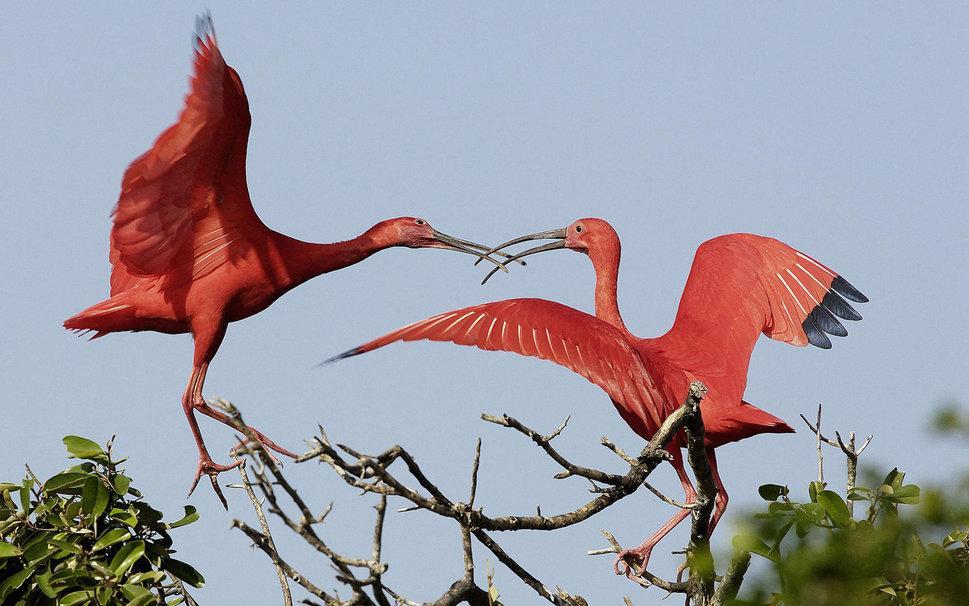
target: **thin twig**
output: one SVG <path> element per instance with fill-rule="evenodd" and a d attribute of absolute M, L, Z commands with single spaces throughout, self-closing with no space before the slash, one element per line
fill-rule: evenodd
<path fill-rule="evenodd" d="M 292 579 L 303 587 L 308 591 L 328 604 L 338 602 L 337 599 L 315 585 L 311 582 L 303 575 L 293 568 L 281 558 L 276 550 L 269 546 L 265 536 L 261 533 L 239 520 L 234 520 L 233 527 L 238 528 L 252 540 L 257 547 L 269 556 L 272 561 L 282 569 L 288 577 Z"/>
<path fill-rule="evenodd" d="M 268 547 L 274 552 L 278 553 L 270 532 L 270 529 L 259 500 L 252 488 L 248 475 L 246 471 L 247 461 L 244 459 L 238 467 L 242 480 L 243 486 L 252 504 L 259 522 Z M 277 575 L 283 597 L 283 602 L 285 606 L 293 606 L 292 598 L 286 575 L 279 563 L 274 558 L 273 562 Z"/>
<path fill-rule="evenodd" d="M 673 506 L 683 509 L 694 509 L 696 504 L 685 504 L 676 501 L 667 496 L 647 482 L 643 482 L 644 486 L 660 499 Z"/>
<path fill-rule="evenodd" d="M 480 463 L 481 447 L 482 442 L 479 436 L 477 441 L 471 476 L 471 486 L 468 507 L 469 509 L 473 510 L 476 495 L 478 479 L 478 472 Z"/>
<path fill-rule="evenodd" d="M 821 431 L 821 407 L 819 403 L 817 422 L 814 426 L 802 415 L 800 415 L 812 432 L 816 435 L 818 447 L 819 471 L 820 473 L 822 459 L 821 446 L 822 442 L 839 449 L 846 458 L 847 475 L 846 484 L 846 491 L 849 496 L 856 486 L 857 466 L 859 457 L 872 441 L 874 434 L 869 434 L 860 448 L 855 449 L 855 433 L 850 431 L 847 443 L 842 439 L 840 432 L 835 432 L 836 440 L 824 437 Z M 850 499 L 846 502 L 850 513 L 853 514 L 854 501 Z M 823 483 L 823 475 L 819 473 L 820 477 Z"/>

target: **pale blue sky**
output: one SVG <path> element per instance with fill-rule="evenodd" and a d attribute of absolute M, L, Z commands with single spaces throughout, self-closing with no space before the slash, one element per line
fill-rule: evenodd
<path fill-rule="evenodd" d="M 825 402 L 829 427 L 877 434 L 868 461 L 903 467 L 916 482 L 943 478 L 965 454 L 922 431 L 929 413 L 942 400 L 963 393 L 967 370 L 967 262 L 969 10 L 963 3 L 899 6 L 811 2 L 811 7 L 611 4 L 609 9 L 563 3 L 263 6 L 186 2 L 128 8 L 94 2 L 41 9 L 7 4 L 0 20 L 0 192 L 4 224 L 1 308 L 6 318 L 0 389 L 5 413 L 0 451 L 0 478 L 17 479 L 25 461 L 46 475 L 66 466 L 60 436 L 74 432 L 103 441 L 113 433 L 141 490 L 166 512 L 179 513 L 196 464 L 196 452 L 179 404 L 192 359 L 190 338 L 147 333 L 113 335 L 89 344 L 60 329 L 63 319 L 108 294 L 107 236 L 123 169 L 176 117 L 187 86 L 194 15 L 211 7 L 225 59 L 241 73 L 252 108 L 248 179 L 255 207 L 268 225 L 303 239 L 327 241 L 350 238 L 382 218 L 419 213 L 443 231 L 489 243 L 596 215 L 611 221 L 624 241 L 619 299 L 630 330 L 645 337 L 668 329 L 697 244 L 719 234 L 745 230 L 781 238 L 838 270 L 873 300 L 833 350 L 801 349 L 762 340 L 753 356 L 746 399 L 797 425 L 797 415 Z M 320 370 L 315 362 L 405 323 L 456 307 L 509 297 L 541 296 L 591 311 L 592 271 L 587 259 L 563 252 L 534 258 L 529 268 L 478 286 L 481 273 L 462 255 L 400 249 L 308 283 L 256 317 L 231 326 L 206 383 L 206 395 L 230 397 L 266 433 L 295 450 L 320 422 L 338 440 L 372 451 L 400 442 L 454 495 L 465 495 L 475 437 L 484 439 L 479 501 L 491 513 L 559 510 L 588 498 L 582 480 L 551 481 L 556 470 L 524 439 L 478 420 L 480 411 L 507 412 L 546 431 L 573 415 L 559 447 L 576 461 L 619 469 L 597 440 L 604 434 L 632 451 L 641 445 L 596 386 L 550 363 L 440 344 L 400 345 Z M 603 543 L 598 529 L 609 528 L 626 544 L 637 544 L 673 512 L 644 491 L 597 518 L 561 533 L 497 537 L 538 577 L 602 604 L 655 603 L 662 597 L 611 575 L 611 560 L 583 555 Z M 203 521 L 175 535 L 183 558 L 199 566 L 209 581 L 198 597 L 206 604 L 277 604 L 276 580 L 268 561 L 228 526 L 232 516 L 250 517 L 242 494 L 232 492 L 229 515 L 205 485 L 191 499 Z M 421 513 L 389 515 L 385 539 L 391 585 L 417 600 L 432 598 L 460 575 L 459 537 L 451 525 Z M 808 482 L 815 472 L 812 440 L 804 431 L 792 435 L 760 437 L 720 450 L 720 468 L 732 499 L 717 545 L 728 545 L 731 520 L 756 502 L 759 482 Z M 316 465 L 288 466 L 290 475 L 320 507 L 333 499 L 336 508 L 323 532 L 333 545 L 357 555 L 369 551 L 370 497 L 360 497 Z M 281 530 L 277 539 L 286 556 L 332 588 L 329 569 Z M 500 567 L 496 579 L 509 604 L 538 604 L 538 598 Z M 654 552 L 655 571 L 669 574 L 678 562 L 668 552 L 683 545 L 685 525 Z M 224 427 L 202 421 L 212 452 L 224 453 L 232 441 Z M 674 474 L 663 468 L 657 482 L 679 497 Z"/>

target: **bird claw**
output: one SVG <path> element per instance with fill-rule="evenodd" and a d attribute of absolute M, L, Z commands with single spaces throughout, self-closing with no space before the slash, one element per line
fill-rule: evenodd
<path fill-rule="evenodd" d="M 214 462 L 207 456 L 204 455 L 200 457 L 196 474 L 188 494 L 189 496 L 193 493 L 199 482 L 202 475 L 208 475 L 214 490 L 219 498 L 224 508 L 228 511 L 228 506 L 227 501 L 217 481 L 218 474 L 238 467 L 242 464 L 242 460 L 236 461 L 235 463 L 227 465 L 221 465 Z"/>
<path fill-rule="evenodd" d="M 653 545 L 644 544 L 634 549 L 623 550 L 618 554 L 614 563 L 614 572 L 618 575 L 624 575 L 628 578 L 640 577 L 647 567 Z"/>

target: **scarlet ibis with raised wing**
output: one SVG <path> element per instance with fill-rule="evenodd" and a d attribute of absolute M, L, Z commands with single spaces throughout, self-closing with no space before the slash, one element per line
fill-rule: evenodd
<path fill-rule="evenodd" d="M 762 433 L 785 433 L 794 431 L 784 421 L 742 400 L 751 352 L 759 334 L 798 346 L 832 347 L 828 335 L 847 336 L 842 320 L 862 319 L 846 300 L 866 303 L 868 299 L 838 274 L 811 257 L 775 239 L 749 234 L 724 235 L 707 241 L 698 248 L 672 328 L 659 338 L 641 339 L 628 332 L 618 309 L 617 288 L 621 243 L 611 224 L 599 218 L 575 220 L 569 227 L 516 238 L 488 252 L 530 240 L 555 240 L 514 255 L 510 260 L 549 250 L 568 249 L 587 254 L 595 268 L 595 316 L 544 299 L 514 299 L 482 304 L 433 316 L 343 353 L 332 360 L 364 353 L 397 341 L 430 340 L 477 346 L 485 350 L 502 350 L 545 359 L 567 367 L 604 389 L 622 417 L 636 433 L 648 440 L 684 398 L 693 379 L 702 381 L 709 390 L 701 408 L 711 469 L 718 489 L 711 526 L 711 533 L 727 507 L 727 495 L 718 472 L 714 448 Z M 645 569 L 654 546 L 690 513 L 683 508 L 640 546 L 621 553 L 615 563 L 616 573 L 635 574 Z M 696 495 L 682 458 L 683 437 L 681 432 L 668 447 L 688 504 Z"/>
<path fill-rule="evenodd" d="M 381 221 L 352 240 L 325 244 L 303 242 L 267 228 L 256 214 L 249 197 L 245 169 L 250 120 L 248 102 L 238 73 L 226 64 L 219 49 L 209 15 L 198 20 L 194 77 L 178 121 L 160 135 L 151 149 L 137 159 L 125 170 L 110 237 L 110 298 L 92 306 L 63 322 L 67 329 L 94 332 L 93 339 L 117 331 L 151 331 L 193 334 L 195 362 L 181 402 L 199 451 L 199 462 L 190 493 L 205 473 L 223 504 L 227 504 L 216 480 L 218 474 L 239 465 L 216 465 L 207 451 L 194 415 L 196 411 L 229 425 L 229 417 L 205 403 L 202 393 L 206 372 L 223 339 L 228 323 L 260 313 L 287 291 L 316 276 L 358 263 L 376 252 L 392 247 L 439 248 L 472 254 L 503 266 L 480 252 L 488 247 L 442 234 L 421 218 L 403 217 Z M 288 456 L 295 455 L 253 429 L 254 435 L 268 448 Z"/>

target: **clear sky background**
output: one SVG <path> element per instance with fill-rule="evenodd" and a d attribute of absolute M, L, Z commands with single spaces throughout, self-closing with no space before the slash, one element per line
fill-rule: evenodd
<path fill-rule="evenodd" d="M 2 308 L 0 478 L 18 480 L 25 462 L 44 475 L 67 466 L 60 437 L 73 432 L 102 441 L 117 433 L 116 447 L 148 500 L 177 518 L 196 465 L 196 450 L 179 404 L 193 351 L 188 335 L 117 334 L 89 343 L 62 330 L 62 319 L 108 296 L 108 214 L 117 198 L 122 171 L 175 119 L 187 89 L 194 16 L 211 7 L 225 59 L 241 73 L 252 109 L 248 181 L 255 207 L 268 226 L 305 240 L 346 240 L 383 218 L 420 214 L 444 232 L 490 243 L 595 215 L 611 221 L 624 241 L 619 300 L 629 329 L 645 337 L 669 328 L 696 246 L 717 234 L 746 231 L 775 236 L 832 266 L 872 299 L 830 352 L 761 340 L 752 359 L 746 399 L 801 427 L 797 416 L 825 403 L 828 427 L 877 434 L 865 457 L 873 464 L 903 467 L 917 483 L 939 480 L 964 461 L 964 453 L 923 430 L 932 410 L 946 399 L 965 396 L 969 195 L 969 9 L 965 4 L 764 6 L 617 4 L 581 7 L 559 3 L 256 6 L 212 1 L 121 8 L 105 2 L 39 8 L 7 4 L 0 20 L 0 169 Z M 254 425 L 293 450 L 322 423 L 333 438 L 371 452 L 399 442 L 456 498 L 465 497 L 475 438 L 484 439 L 479 501 L 491 514 L 562 511 L 589 498 L 583 480 L 553 481 L 554 468 L 526 439 L 478 420 L 479 412 L 508 413 L 545 432 L 573 415 L 558 446 L 576 461 L 617 470 L 622 467 L 597 441 L 604 434 L 631 451 L 642 447 L 600 389 L 567 370 L 539 360 L 442 344 L 403 344 L 322 369 L 314 363 L 398 326 L 445 310 L 509 297 L 540 296 L 592 311 L 593 272 L 587 258 L 564 252 L 535 257 L 528 268 L 477 286 L 482 273 L 463 254 L 395 249 L 300 287 L 257 316 L 232 325 L 208 376 L 205 395 L 233 399 Z M 567 531 L 496 537 L 536 576 L 600 604 L 659 603 L 660 591 L 645 592 L 611 573 L 611 558 L 584 555 L 604 543 L 598 529 L 609 528 L 627 545 L 636 545 L 673 512 L 646 491 Z M 202 521 L 175 534 L 182 558 L 199 566 L 209 582 L 197 595 L 203 604 L 272 604 L 280 601 L 272 567 L 230 523 L 233 516 L 252 517 L 243 493 L 231 491 L 228 515 L 204 484 L 189 501 L 202 512 Z M 385 534 L 389 584 L 415 600 L 431 599 L 461 574 L 459 537 L 453 525 L 424 513 L 389 514 Z M 718 460 L 732 503 L 714 546 L 727 549 L 732 521 L 758 502 L 756 486 L 767 481 L 804 485 L 816 474 L 812 435 L 799 434 L 760 437 L 721 449 Z M 286 469 L 317 507 L 336 502 L 322 535 L 351 555 L 369 554 L 372 497 L 358 495 L 325 469 L 309 464 Z M 328 567 L 280 528 L 276 538 L 284 555 L 328 588 L 335 587 Z M 686 537 L 686 524 L 654 551 L 654 571 L 670 575 Z M 496 580 L 508 604 L 538 604 L 537 597 L 499 566 Z M 233 442 L 228 429 L 204 420 L 203 433 L 219 461 Z M 655 474 L 659 485 L 681 496 L 668 466 Z"/>

